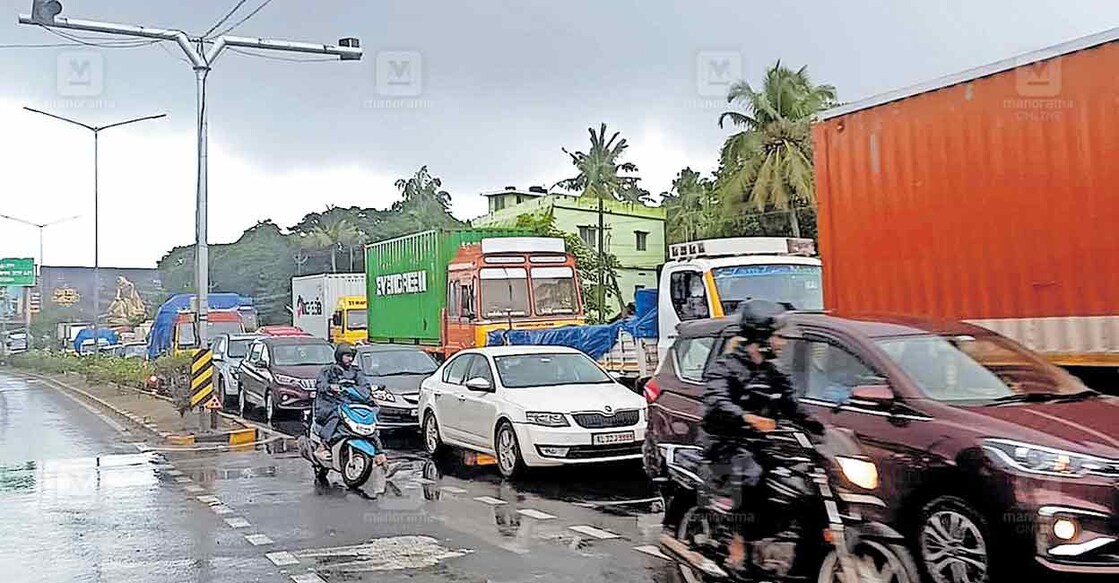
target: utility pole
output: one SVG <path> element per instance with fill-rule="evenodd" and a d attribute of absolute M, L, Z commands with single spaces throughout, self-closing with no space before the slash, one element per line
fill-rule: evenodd
<path fill-rule="evenodd" d="M 110 124 L 99 126 L 93 126 L 65 117 L 24 106 L 25 110 L 36 113 L 77 126 L 92 132 L 93 136 L 94 171 L 93 177 L 94 217 L 94 235 L 93 240 L 94 262 L 94 309 L 93 318 L 94 354 L 99 353 L 99 341 L 100 291 L 99 236 L 99 136 L 101 131 L 108 129 L 144 121 L 157 119 L 165 117 L 165 113 L 134 118 Z M 40 229 L 40 245 L 42 244 L 41 231 Z"/>
<path fill-rule="evenodd" d="M 344 61 L 360 60 L 363 54 L 358 38 L 341 38 L 336 45 L 222 35 L 216 38 L 192 37 L 179 30 L 58 17 L 62 7 L 56 0 L 33 0 L 32 15 L 19 15 L 19 23 L 24 24 L 176 42 L 185 55 L 196 75 L 197 143 L 196 217 L 196 291 L 199 346 L 205 347 L 208 342 L 208 259 L 207 140 L 208 128 L 205 102 L 207 77 L 219 55 L 227 48 L 242 48 L 316 54 L 335 55 Z"/>

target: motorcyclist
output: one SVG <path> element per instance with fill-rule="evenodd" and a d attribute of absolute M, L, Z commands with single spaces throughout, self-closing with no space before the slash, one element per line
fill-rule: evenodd
<path fill-rule="evenodd" d="M 762 497 L 754 488 L 758 486 L 764 473 L 764 458 L 752 451 L 746 438 L 755 437 L 774 428 L 778 419 L 789 419 L 812 433 L 822 433 L 824 427 L 800 407 L 788 376 L 777 366 L 775 350 L 779 350 L 784 341 L 776 334 L 784 307 L 774 302 L 754 299 L 744 302 L 739 311 L 739 333 L 712 365 L 705 378 L 704 413 L 702 424 L 708 485 L 713 495 L 712 503 L 715 509 L 745 518 L 736 530 L 728 551 L 728 567 L 741 570 L 745 559 L 745 535 L 756 514 L 757 500 Z"/>
<path fill-rule="evenodd" d="M 318 435 L 321 440 L 314 454 L 324 462 L 329 462 L 331 457 L 329 445 L 333 442 L 340 418 L 338 408 L 346 402 L 342 392 L 341 382 L 351 381 L 354 386 L 367 400 L 370 396 L 370 382 L 358 365 L 354 364 L 356 349 L 348 343 L 340 343 L 335 347 L 334 358 L 335 362 L 322 370 L 316 382 L 316 393 L 312 410 L 314 420 L 318 427 Z M 379 452 L 383 449 L 378 431 L 367 438 L 373 441 Z M 383 453 L 378 453 L 373 462 L 382 464 L 386 461 Z"/>

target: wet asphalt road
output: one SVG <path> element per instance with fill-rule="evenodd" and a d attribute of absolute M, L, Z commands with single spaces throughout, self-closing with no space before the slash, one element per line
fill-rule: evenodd
<path fill-rule="evenodd" d="M 380 496 L 346 489 L 335 474 L 328 484 L 316 484 L 308 465 L 286 439 L 243 452 L 173 451 L 136 445 L 144 436 L 127 431 L 55 388 L 0 371 L 0 581 L 297 581 L 594 582 L 683 582 L 675 563 L 647 553 L 659 531 L 659 514 L 638 465 L 540 472 L 514 484 L 501 480 L 493 467 L 466 467 L 453 457 L 436 462 L 426 458 L 414 436 L 385 435 L 390 458 L 400 466 Z M 280 428 L 293 431 L 295 423 Z"/>

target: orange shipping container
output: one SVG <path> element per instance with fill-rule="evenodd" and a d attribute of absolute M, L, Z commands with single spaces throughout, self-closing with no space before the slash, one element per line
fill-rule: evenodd
<path fill-rule="evenodd" d="M 844 312 L 911 314 L 972 321 L 1004 333 L 1066 365 L 1119 366 L 1119 33 L 1117 29 L 827 112 L 814 128 L 820 243 L 827 308 Z"/>

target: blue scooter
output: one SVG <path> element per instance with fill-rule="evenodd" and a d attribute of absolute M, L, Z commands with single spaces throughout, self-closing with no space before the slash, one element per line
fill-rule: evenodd
<path fill-rule="evenodd" d="M 307 412 L 304 419 L 305 433 L 301 453 L 312 465 L 317 480 L 325 480 L 331 470 L 338 472 L 346 485 L 351 488 L 360 488 L 367 482 L 374 471 L 384 472 L 383 467 L 375 463 L 374 458 L 380 453 L 370 437 L 377 431 L 377 409 L 355 386 L 352 381 L 343 381 L 330 390 L 340 390 L 346 401 L 339 406 L 339 421 L 333 442 L 330 446 L 331 460 L 320 459 L 315 453 L 322 443 L 313 409 Z"/>

